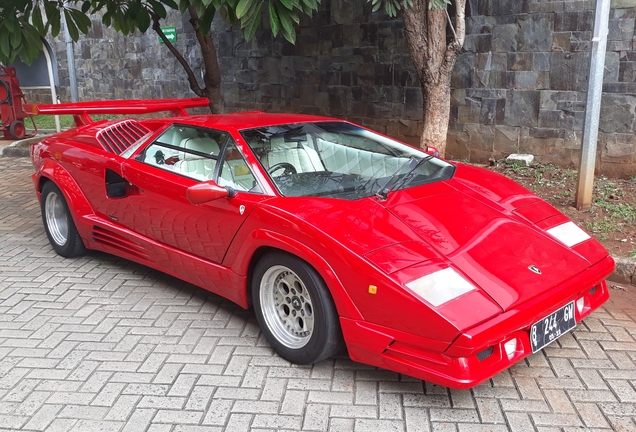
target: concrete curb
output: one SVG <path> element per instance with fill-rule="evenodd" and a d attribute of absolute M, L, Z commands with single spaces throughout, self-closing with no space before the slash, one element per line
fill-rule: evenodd
<path fill-rule="evenodd" d="M 608 278 L 608 280 L 615 282 L 633 285 L 636 285 L 636 260 L 628 258 L 622 257 L 613 257 L 616 263 L 616 267 L 614 271 Z"/>
<path fill-rule="evenodd" d="M 11 157 L 30 157 L 30 145 L 41 140 L 43 136 L 37 135 L 36 136 L 12 142 L 11 144 L 7 146 L 2 149 L 2 156 Z"/>

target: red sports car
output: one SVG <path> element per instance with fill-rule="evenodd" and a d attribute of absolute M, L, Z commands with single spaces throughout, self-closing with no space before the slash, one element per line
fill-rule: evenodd
<path fill-rule="evenodd" d="M 50 137 L 32 146 L 33 176 L 46 232 L 56 253 L 71 258 L 89 249 L 104 251 L 158 269 L 227 298 L 246 308 L 252 306 L 267 340 L 282 357 L 296 364 L 311 364 L 335 355 L 344 345 L 352 359 L 450 387 L 473 387 L 557 339 L 609 298 L 605 279 L 615 267 L 608 251 L 556 209 L 511 180 L 487 170 L 435 157 L 433 148 L 425 152 L 349 122 L 317 116 L 253 112 L 218 115 L 187 116 L 184 108 L 207 105 L 206 99 L 156 101 L 118 101 L 39 106 L 41 114 L 74 114 L 77 127 Z M 93 113 L 142 113 L 169 109 L 177 117 L 140 120 L 92 121 Z"/>

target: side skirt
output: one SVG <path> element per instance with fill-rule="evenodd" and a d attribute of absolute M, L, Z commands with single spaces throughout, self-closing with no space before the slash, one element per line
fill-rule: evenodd
<path fill-rule="evenodd" d="M 80 222 L 85 225 L 82 234 L 91 233 L 82 237 L 87 248 L 101 251 L 124 258 L 155 269 L 193 284 L 226 298 L 246 309 L 248 308 L 248 302 L 246 289 L 247 277 L 239 275 L 227 267 L 211 262 L 158 242 L 154 241 L 125 228 L 93 215 L 85 215 Z"/>

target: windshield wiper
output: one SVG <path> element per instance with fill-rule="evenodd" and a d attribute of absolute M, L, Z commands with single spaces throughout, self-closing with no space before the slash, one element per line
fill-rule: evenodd
<path fill-rule="evenodd" d="M 375 194 L 378 199 L 383 200 L 388 199 L 388 194 L 394 190 L 401 188 L 408 184 L 414 178 L 416 170 L 422 165 L 434 158 L 430 155 L 423 158 L 419 159 L 414 156 L 411 156 L 408 161 L 403 164 L 391 177 L 383 187 Z M 408 170 L 400 180 L 401 173 L 406 167 Z"/>

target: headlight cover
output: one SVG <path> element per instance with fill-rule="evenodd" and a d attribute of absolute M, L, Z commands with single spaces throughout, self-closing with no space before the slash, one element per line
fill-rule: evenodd
<path fill-rule="evenodd" d="M 571 247 L 584 241 L 591 238 L 587 233 L 577 226 L 574 222 L 570 221 L 557 226 L 547 230 L 547 233 L 566 245 L 566 246 Z"/>
<path fill-rule="evenodd" d="M 476 287 L 469 282 L 453 269 L 449 267 L 419 278 L 407 283 L 406 286 L 423 299 L 434 306 L 437 307 L 464 294 L 476 289 Z"/>

